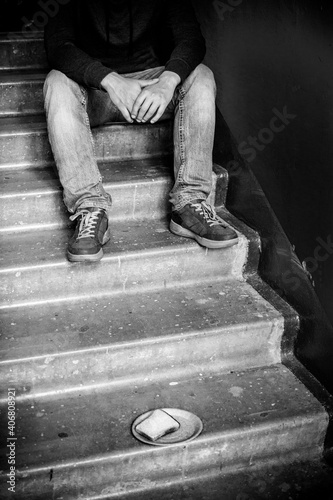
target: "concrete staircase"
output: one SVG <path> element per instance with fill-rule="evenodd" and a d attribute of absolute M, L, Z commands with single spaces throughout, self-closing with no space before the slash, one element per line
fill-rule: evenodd
<path fill-rule="evenodd" d="M 280 487 L 299 463 L 313 463 L 321 458 L 329 417 L 321 404 L 281 362 L 281 344 L 287 319 L 297 324 L 296 314 L 255 275 L 261 246 L 257 234 L 229 214 L 220 202 L 217 207 L 219 214 L 239 231 L 239 245 L 223 250 L 206 250 L 193 242 L 173 236 L 168 229 L 168 193 L 172 183 L 172 124 L 140 125 L 111 124 L 94 130 L 98 159 L 106 188 L 113 194 L 112 237 L 101 263 L 70 264 L 65 257 L 70 228 L 47 137 L 42 99 L 42 85 L 47 71 L 41 36 L 24 37 L 10 33 L 0 39 L 0 60 L 1 292 L 1 427 L 4 436 L 1 443 L 2 497 L 28 500 L 107 499 L 196 499 L 292 498 L 290 489 Z M 162 447 L 139 443 L 130 432 L 134 418 L 149 410 L 162 407 L 187 409 L 203 420 L 203 433 L 191 442 Z M 16 397 L 15 497 L 8 489 L 8 431 L 7 407 L 9 387 Z M 227 186 L 227 173 L 216 165 L 216 200 L 224 200 Z M 259 291 L 272 297 L 268 303 Z M 262 471 L 272 471 L 261 480 Z"/>

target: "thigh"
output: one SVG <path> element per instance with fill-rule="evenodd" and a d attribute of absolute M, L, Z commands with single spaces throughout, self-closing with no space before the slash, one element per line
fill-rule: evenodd
<path fill-rule="evenodd" d="M 145 70 L 135 72 L 131 73 L 125 73 L 120 75 L 124 77 L 127 78 L 140 79 L 147 80 L 157 78 L 162 74 L 165 69 L 165 67 L 164 66 L 160 66 L 158 67 L 152 68 Z"/>
<path fill-rule="evenodd" d="M 101 125 L 107 122 L 121 122 L 125 120 L 121 113 L 117 107 L 112 101 L 106 91 L 94 89 L 86 89 L 87 101 L 87 111 L 91 127 Z"/>

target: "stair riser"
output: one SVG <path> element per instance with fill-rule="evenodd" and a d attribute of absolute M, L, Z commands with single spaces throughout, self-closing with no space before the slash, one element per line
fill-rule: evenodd
<path fill-rule="evenodd" d="M 4 84 L 0 86 L 0 116 L 15 116 L 35 114 L 40 114 L 44 112 L 42 87 L 44 82 L 38 81 L 25 83 L 15 83 Z"/>
<path fill-rule="evenodd" d="M 69 223 L 68 215 L 63 202 L 60 190 L 54 192 L 29 194 L 25 196 L 12 196 L 0 199 L 0 208 L 2 215 L 0 232 L 14 232 L 28 230 L 32 228 L 41 230 L 45 227 L 66 227 Z M 169 210 L 169 193 L 172 186 L 172 179 L 157 179 L 156 182 L 149 182 L 137 184 L 128 184 L 120 186 L 104 183 L 105 190 L 112 195 L 113 205 L 111 216 L 112 221 L 118 220 L 148 218 L 152 219 L 163 217 Z"/>
<path fill-rule="evenodd" d="M 103 161 L 134 159 L 161 156 L 161 152 L 168 154 L 172 153 L 173 148 L 172 131 L 172 123 L 165 122 L 154 126 L 145 125 L 141 126 L 127 126 L 115 125 L 93 129 L 96 155 L 98 160 Z M 16 133 L 10 132 L 0 134 L 0 168 L 36 166 L 45 166 L 45 164 L 53 163 L 53 157 L 47 135 L 46 129 Z"/>
<path fill-rule="evenodd" d="M 3 40 L 0 41 L 0 69 L 9 70 L 40 69 L 48 67 L 47 64 L 44 46 L 42 39 L 31 39 L 23 34 L 19 34 L 18 39 L 12 40 L 8 39 L 7 41 Z"/>
<path fill-rule="evenodd" d="M 238 244 L 221 252 L 213 250 L 209 252 L 195 244 L 178 248 L 172 248 L 166 251 L 162 248 L 148 253 L 140 253 L 120 257 L 108 255 L 99 263 L 73 264 L 61 261 L 51 266 L 45 265 L 32 266 L 26 269 L 15 268 L 1 273 L 1 295 L 3 299 L 1 306 L 34 303 L 70 298 L 78 298 L 117 294 L 127 292 L 146 289 L 171 286 L 178 283 L 203 281 L 226 278 L 232 275 L 240 275 L 247 256 L 247 242 L 241 237 Z M 45 255 L 46 263 L 49 256 Z"/>
<path fill-rule="evenodd" d="M 0 168 L 22 167 L 26 167 L 30 165 L 39 166 L 43 166 L 54 162 L 46 131 L 43 130 L 29 133 L 5 134 L 4 133 L 0 134 Z"/>
<path fill-rule="evenodd" d="M 15 386 L 18 398 L 34 398 L 40 395 L 77 389 L 81 391 L 86 387 L 97 385 L 119 386 L 119 384 L 134 385 L 146 385 L 150 383 L 156 383 L 162 379 L 175 380 L 194 377 L 204 374 L 224 373 L 230 370 L 238 370 L 280 362 L 280 352 L 279 347 L 283 330 L 283 320 L 271 322 L 269 321 L 256 324 L 242 325 L 227 329 L 207 330 L 197 334 L 178 336 L 176 327 L 174 336 L 149 342 L 135 343 L 91 350 L 79 351 L 65 355 L 44 356 L 37 359 L 0 364 L 0 372 L 4 387 Z M 126 321 L 124 317 L 124 341 L 126 341 Z"/>
<path fill-rule="evenodd" d="M 67 227 L 69 223 L 69 215 L 64 205 L 60 185 L 55 189 L 45 187 L 39 191 L 35 191 L 22 183 L 18 188 L 21 192 L 16 194 L 0 196 L 0 202 L 1 222 L 0 233 L 7 233 L 37 230 L 42 230 L 46 228 L 60 228 Z M 112 195 L 112 210 L 109 218 L 113 221 L 131 219 L 160 219 L 170 212 L 169 194 L 173 184 L 172 176 L 160 178 L 137 183 L 125 183 L 121 185 L 104 182 L 105 190 Z M 213 189 L 208 201 L 214 206 L 215 200 L 216 185 L 219 193 L 225 194 L 226 186 L 226 179 L 222 178 L 217 180 L 214 173 L 212 180 Z M 27 187 L 27 192 L 23 195 L 24 188 Z"/>
<path fill-rule="evenodd" d="M 266 426 L 257 421 L 252 430 L 245 432 L 241 430 L 223 435 L 204 436 L 186 445 L 177 445 L 165 448 L 142 446 L 132 454 L 117 456 L 84 463 L 77 462 L 71 466 L 52 467 L 39 471 L 33 472 L 26 471 L 18 476 L 17 487 L 18 496 L 24 492 L 24 498 L 38 500 L 49 498 L 62 498 L 67 500 L 80 497 L 84 491 L 84 498 L 99 498 L 103 499 L 120 498 L 129 498 L 130 494 L 141 493 L 144 499 L 144 493 L 195 477 L 205 477 L 226 474 L 244 467 L 254 467 L 269 463 L 279 465 L 282 459 L 286 465 L 296 459 L 308 459 L 320 453 L 322 436 L 325 430 L 322 422 L 314 414 L 307 417 L 287 420 L 280 416 L 274 424 Z M 51 468 L 53 473 L 51 481 L 50 474 Z"/>

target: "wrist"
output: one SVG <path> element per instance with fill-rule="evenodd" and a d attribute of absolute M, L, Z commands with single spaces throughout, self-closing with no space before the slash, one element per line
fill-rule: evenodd
<path fill-rule="evenodd" d="M 118 81 L 122 78 L 118 73 L 114 72 L 110 72 L 105 76 L 101 82 L 101 87 L 106 90 L 111 86 L 117 81 Z"/>
<path fill-rule="evenodd" d="M 159 78 L 159 81 L 163 83 L 168 84 L 175 89 L 179 84 L 181 81 L 181 80 L 180 76 L 176 73 L 172 71 L 164 71 Z"/>

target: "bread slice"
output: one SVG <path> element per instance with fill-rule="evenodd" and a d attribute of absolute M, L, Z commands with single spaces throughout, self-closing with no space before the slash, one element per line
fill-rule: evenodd
<path fill-rule="evenodd" d="M 139 424 L 135 428 L 136 432 L 140 434 L 153 442 L 170 433 L 178 430 L 180 426 L 179 422 L 163 410 L 158 409 L 151 412 L 152 413 Z"/>

